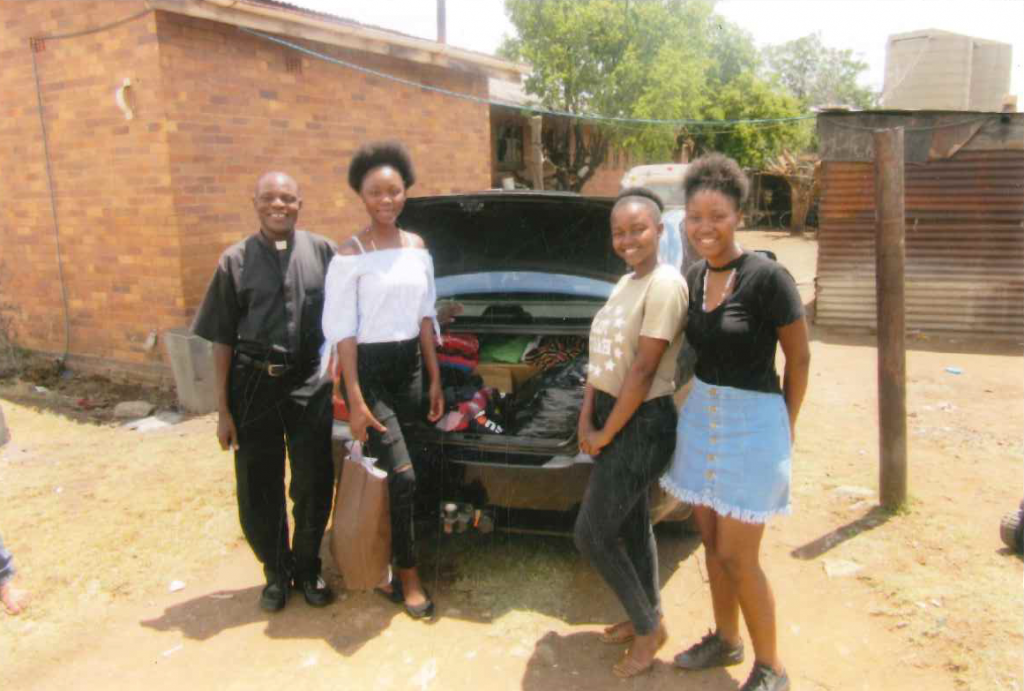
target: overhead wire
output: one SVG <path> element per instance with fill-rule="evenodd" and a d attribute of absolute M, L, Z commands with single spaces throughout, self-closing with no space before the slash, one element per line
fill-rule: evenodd
<path fill-rule="evenodd" d="M 705 126 L 771 124 L 780 124 L 815 119 L 817 114 L 769 118 L 708 120 L 696 119 L 661 119 L 612 116 L 589 113 L 578 113 L 547 108 L 532 104 L 517 104 L 455 91 L 407 79 L 340 59 L 266 33 L 244 27 L 238 27 L 240 31 L 329 63 L 348 68 L 358 72 L 415 88 L 483 105 L 503 106 L 545 115 L 572 118 L 621 125 L 676 125 Z"/>

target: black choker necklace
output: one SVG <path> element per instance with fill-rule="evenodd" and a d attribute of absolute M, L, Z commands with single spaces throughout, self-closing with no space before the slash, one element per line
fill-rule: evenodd
<path fill-rule="evenodd" d="M 741 263 L 745 256 L 742 250 L 740 255 L 723 266 L 718 267 L 712 266 L 709 262 L 707 266 L 709 270 L 715 272 L 722 272 L 729 271 L 737 267 Z"/>

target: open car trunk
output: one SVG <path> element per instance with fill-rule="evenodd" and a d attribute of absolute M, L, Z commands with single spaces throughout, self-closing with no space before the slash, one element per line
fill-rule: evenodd
<path fill-rule="evenodd" d="M 556 329 L 551 333 L 538 329 L 531 334 L 541 338 L 542 347 L 551 343 L 545 336 L 557 337 L 560 342 L 574 341 L 579 344 L 579 354 L 569 357 L 563 362 L 545 367 L 536 363 L 480 362 L 473 372 L 485 388 L 498 390 L 501 401 L 487 407 L 487 416 L 495 425 L 490 429 L 477 426 L 473 429 L 444 432 L 432 427 L 422 426 L 416 430 L 414 440 L 421 443 L 443 444 L 446 454 L 454 460 L 473 463 L 532 466 L 541 466 L 553 461 L 565 463 L 578 455 L 577 424 L 586 378 L 587 355 L 584 335 L 586 327 Z M 521 334 L 517 329 L 504 329 L 499 325 L 486 325 L 471 331 L 469 319 L 456 324 L 452 331 L 477 336 L 483 343 Z M 442 367 L 442 381 L 447 385 L 445 371 Z"/>
<path fill-rule="evenodd" d="M 445 456 L 459 462 L 537 467 L 553 462 L 564 463 L 578 456 L 576 428 L 586 374 L 586 341 L 593 318 L 626 268 L 610 245 L 609 218 L 613 200 L 560 193 L 513 192 L 486 192 L 470 194 L 408 199 L 399 221 L 402 226 L 421 235 L 433 258 L 438 298 L 457 301 L 464 309 L 448 330 L 452 333 L 470 334 L 483 341 L 519 336 L 575 338 L 582 344 L 582 361 L 561 369 L 578 369 L 579 375 L 517 363 L 488 362 L 482 357 L 478 370 L 484 385 L 497 387 L 504 395 L 501 434 L 476 430 L 442 432 L 424 425 L 416 434 L 416 441 L 443 445 Z M 541 410 L 554 424 L 531 424 L 531 411 L 540 416 Z"/>

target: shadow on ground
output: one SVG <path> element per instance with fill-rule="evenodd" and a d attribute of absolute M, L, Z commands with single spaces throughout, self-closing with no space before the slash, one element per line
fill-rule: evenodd
<path fill-rule="evenodd" d="M 845 542 L 867 531 L 872 530 L 888 521 L 893 514 L 881 506 L 874 506 L 865 515 L 833 530 L 826 534 L 812 541 L 793 550 L 791 556 L 804 560 L 811 560 L 816 558 Z"/>
<path fill-rule="evenodd" d="M 350 656 L 356 653 L 365 643 L 381 634 L 400 610 L 371 594 L 353 594 L 322 610 L 313 610 L 305 604 L 300 593 L 294 591 L 287 607 L 281 612 L 270 614 L 258 609 L 257 602 L 263 584 L 249 588 L 214 592 L 168 607 L 161 617 L 139 622 L 142 626 L 163 632 L 178 631 L 187 638 L 202 641 L 210 639 L 225 631 L 261 622 L 265 623 L 264 635 L 272 639 L 322 639 L 341 655 Z"/>
<path fill-rule="evenodd" d="M 590 564 L 578 554 L 570 537 L 494 533 L 490 535 L 469 535 L 453 540 L 441 537 L 431 555 L 424 551 L 423 577 L 436 593 L 459 610 L 460 618 L 485 624 L 513 610 L 530 610 L 561 620 L 571 625 L 612 622 L 623 618 L 624 612 L 613 594 Z M 660 580 L 664 584 L 699 545 L 699 538 L 675 526 L 659 526 L 657 533 Z"/>
<path fill-rule="evenodd" d="M 574 624 L 616 622 L 624 617 L 621 605 L 590 565 L 578 555 L 570 538 L 504 533 L 485 535 L 466 535 L 455 538 L 436 533 L 420 541 L 421 574 L 437 605 L 438 617 L 451 617 L 474 623 L 490 623 L 512 610 L 531 611 Z M 406 616 L 401 608 L 370 592 L 345 593 L 340 577 L 327 565 L 323 573 L 336 591 L 344 594 L 338 601 L 315 615 L 295 590 L 284 612 L 267 614 L 256 606 L 263 584 L 244 589 L 212 592 L 167 608 L 161 616 L 139 622 L 142 626 L 163 632 L 178 631 L 188 639 L 208 640 L 227 630 L 264 622 L 266 637 L 286 639 L 322 639 L 342 656 L 350 656 L 386 630 L 395 616 Z M 662 583 L 668 580 L 681 564 L 699 546 L 699 538 L 677 529 L 659 531 L 659 564 Z"/>
<path fill-rule="evenodd" d="M 616 688 L 673 689 L 677 688 L 704 689 L 711 691 L 735 691 L 738 685 L 722 668 L 700 672 L 684 672 L 675 668 L 670 662 L 672 655 L 663 650 L 649 672 L 630 680 L 619 680 L 612 673 L 612 668 L 625 651 L 625 646 L 604 644 L 599 641 L 598 632 L 582 632 L 563 636 L 551 631 L 538 640 L 524 672 L 521 687 L 524 691 L 589 691 L 593 689 Z"/>

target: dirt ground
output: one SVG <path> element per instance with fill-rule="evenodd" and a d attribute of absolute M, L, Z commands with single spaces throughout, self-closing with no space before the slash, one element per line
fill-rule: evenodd
<path fill-rule="evenodd" d="M 19 617 L 0 616 L 0 689 L 275 689 L 496 689 L 548 690 L 617 688 L 732 690 L 745 678 L 751 664 L 698 674 L 673 670 L 670 658 L 712 626 L 702 552 L 694 535 L 670 531 L 659 534 L 664 606 L 671 637 L 651 675 L 620 683 L 609 672 L 621 649 L 597 642 L 601 626 L 623 616 L 613 596 L 565 538 L 501 533 L 463 536 L 425 535 L 420 546 L 425 575 L 438 603 L 439 619 L 431 624 L 412 621 L 384 599 L 365 593 L 343 593 L 335 605 L 316 611 L 295 598 L 284 612 L 270 617 L 256 607 L 261 574 L 237 527 L 231 458 L 217 449 L 212 415 L 143 434 L 112 424 L 106 414 L 84 414 L 73 376 L 59 393 L 39 392 L 31 385 L 0 381 L 0 400 L 15 439 L 0 452 L 0 530 L 21 569 L 21 584 L 36 594 L 30 611 Z M 910 501 L 907 509 L 891 516 L 877 507 L 876 352 L 871 338 L 813 330 L 811 385 L 797 431 L 793 476 L 794 515 L 770 524 L 763 557 L 778 600 L 780 649 L 796 689 L 1021 689 L 1024 654 L 1021 559 L 1002 548 L 998 521 L 1021 502 L 1024 417 L 1022 344 L 918 339 L 908 342 Z M 748 246 L 774 249 L 811 299 L 816 243 L 780 233 L 748 232 L 740 238 Z M 91 396 L 107 401 L 102 386 Z"/>

